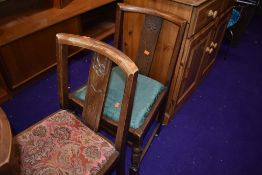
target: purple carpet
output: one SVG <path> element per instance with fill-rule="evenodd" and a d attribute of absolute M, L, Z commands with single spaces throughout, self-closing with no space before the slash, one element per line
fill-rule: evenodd
<path fill-rule="evenodd" d="M 168 126 L 164 127 L 160 135 L 153 142 L 141 165 L 141 175 L 206 175 L 262 175 L 262 17 L 256 17 L 251 23 L 237 48 L 231 48 L 229 52 L 226 60 L 223 59 L 226 47 L 226 44 L 222 45 L 216 64 L 202 83 L 180 110 L 174 119 Z M 14 134 L 16 134 L 53 112 L 59 109 L 57 91 L 57 82 L 55 70 L 43 78 L 14 96 L 13 99 L 1 105 L 8 115 Z M 71 60 L 70 68 L 72 85 L 70 87 L 74 89 L 82 84 L 85 80 L 90 56 L 84 53 L 80 58 Z M 128 149 L 127 164 L 130 164 L 130 149 Z"/>

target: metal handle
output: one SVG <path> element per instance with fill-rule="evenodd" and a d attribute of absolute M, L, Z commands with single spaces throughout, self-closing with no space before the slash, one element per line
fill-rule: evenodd
<path fill-rule="evenodd" d="M 216 49 L 218 45 L 218 43 L 211 42 L 211 43 L 210 47 L 214 47 L 212 48 Z"/>
<path fill-rule="evenodd" d="M 214 20 L 217 16 L 218 14 L 218 11 L 216 11 L 210 10 L 208 13 L 208 17 L 213 17 Z"/>
<path fill-rule="evenodd" d="M 205 51 L 210 54 L 213 52 L 213 48 L 211 47 L 207 47 Z"/>

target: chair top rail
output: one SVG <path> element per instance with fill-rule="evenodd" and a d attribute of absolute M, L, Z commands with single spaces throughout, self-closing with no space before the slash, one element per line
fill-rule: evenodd
<path fill-rule="evenodd" d="M 133 75 L 139 70 L 135 64 L 130 58 L 120 51 L 113 47 L 107 44 L 85 36 L 81 36 L 70 34 L 60 33 L 56 35 L 57 37 L 58 43 L 63 44 L 81 47 L 90 50 L 100 53 L 101 53 L 112 61 L 119 65 L 126 73 L 128 75 L 126 76 Z"/>
<path fill-rule="evenodd" d="M 160 11 L 152 9 L 145 8 L 131 5 L 122 3 L 118 3 L 119 8 L 123 11 L 128 12 L 134 12 L 138 13 L 151 15 L 160 17 L 175 24 L 180 26 L 186 23 L 188 22 L 185 19 L 181 18 L 178 16 L 168 13 L 164 13 Z"/>

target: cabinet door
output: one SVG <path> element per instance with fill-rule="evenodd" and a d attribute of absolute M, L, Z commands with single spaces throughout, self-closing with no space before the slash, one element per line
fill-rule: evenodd
<path fill-rule="evenodd" d="M 202 68 L 202 76 L 206 75 L 214 63 L 220 47 L 223 39 L 224 34 L 226 30 L 228 19 L 230 15 L 230 13 L 229 13 L 225 15 L 224 15 L 217 25 L 213 27 L 211 36 L 207 46 L 205 55 L 203 59 Z"/>
<path fill-rule="evenodd" d="M 180 85 L 179 92 L 173 99 L 175 100 L 177 105 L 179 105 L 193 90 L 196 86 L 198 81 L 199 73 L 202 60 L 202 59 L 204 55 L 207 43 L 210 37 L 211 32 L 210 29 L 209 29 L 190 41 L 189 40 L 189 44 L 185 47 L 189 47 L 185 50 L 188 50 L 188 54 L 184 55 L 186 56 L 184 57 L 188 59 L 185 62 L 185 69 L 183 73 L 182 78 Z"/>

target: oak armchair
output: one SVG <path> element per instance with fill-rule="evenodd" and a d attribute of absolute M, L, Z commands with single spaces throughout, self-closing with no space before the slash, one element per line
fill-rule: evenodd
<path fill-rule="evenodd" d="M 121 175 L 125 174 L 124 158 L 125 152 L 126 138 L 130 121 L 130 114 L 132 109 L 134 88 L 135 88 L 138 69 L 134 63 L 124 54 L 116 49 L 104 43 L 94 40 L 90 38 L 67 34 L 57 34 L 57 63 L 60 105 L 62 109 L 52 114 L 16 136 L 12 138 L 8 121 L 0 109 L 1 129 L 0 144 L 0 170 L 5 169 L 5 173 L 9 174 L 10 167 L 15 170 L 15 174 L 77 174 L 82 175 L 105 174 L 111 171 L 117 165 L 117 173 Z M 67 82 L 68 78 L 67 65 L 68 67 L 67 50 L 68 46 L 74 46 L 83 48 L 94 52 L 87 84 L 88 93 L 85 98 L 82 116 L 82 121 L 71 111 L 68 109 L 69 99 L 68 86 Z M 117 128 L 115 143 L 112 142 L 96 132 L 98 130 L 106 93 L 107 89 L 108 79 L 112 62 L 120 67 L 126 78 L 123 100 L 121 104 L 121 108 L 119 124 Z M 14 157 L 10 156 L 13 148 Z M 10 166 L 11 162 L 13 166 Z"/>
<path fill-rule="evenodd" d="M 117 7 L 115 41 L 115 47 L 127 54 L 134 61 L 138 67 L 139 71 L 130 126 L 128 140 L 132 147 L 132 164 L 130 168 L 130 174 L 138 174 L 139 170 L 139 165 L 150 145 L 155 135 L 159 134 L 162 123 L 167 100 L 167 95 L 169 91 L 172 78 L 179 55 L 179 51 L 182 43 L 186 27 L 186 21 L 176 16 L 151 9 L 119 3 Z M 123 93 L 124 79 L 121 72 L 118 67 L 113 67 L 109 84 L 109 90 L 107 94 L 105 107 L 104 107 L 101 127 L 110 133 L 116 135 L 116 128 L 119 122 L 119 110 L 122 108 L 118 104 L 121 99 L 121 94 Z M 86 95 L 86 87 L 85 85 L 70 95 L 72 102 L 78 106 L 84 106 L 83 100 Z M 155 65 L 164 63 L 168 64 L 168 69 L 162 70 L 154 70 Z M 164 43 L 170 39 L 160 40 L 160 36 L 163 36 L 176 38 L 175 42 L 171 44 Z M 156 120 L 156 124 L 154 130 L 148 140 L 145 139 L 150 127 Z M 130 30 L 128 20 L 137 20 L 137 26 L 132 26 L 134 30 Z M 179 34 L 172 36 L 172 30 L 167 31 L 163 30 L 163 26 L 169 26 Z M 164 49 L 171 51 L 172 55 L 159 55 Z M 136 54 L 128 54 L 129 50 L 136 50 Z M 133 45 L 132 41 L 139 41 L 137 45 Z M 140 33 L 140 41 L 136 35 Z M 164 75 L 161 80 L 159 74 Z M 138 19 L 143 19 L 141 24 Z M 146 144 L 142 145 L 145 140 Z M 139 15 L 143 18 L 138 17 Z"/>

